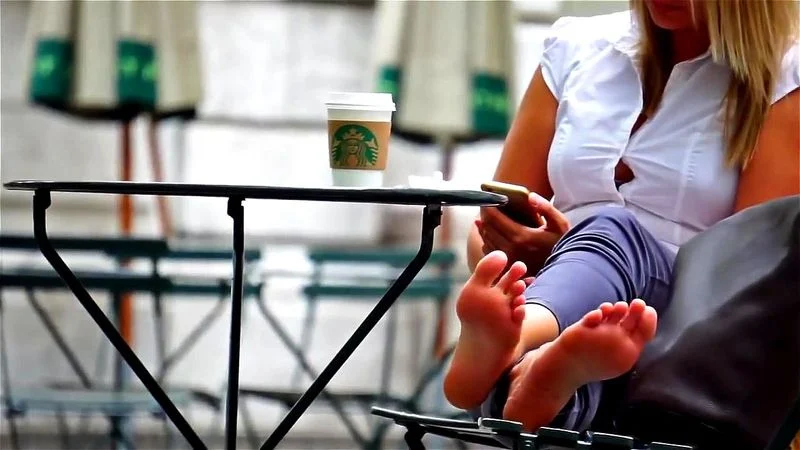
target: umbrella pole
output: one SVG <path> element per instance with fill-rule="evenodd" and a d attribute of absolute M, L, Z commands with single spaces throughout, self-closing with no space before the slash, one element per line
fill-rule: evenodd
<path fill-rule="evenodd" d="M 121 336 L 132 348 L 134 344 L 133 327 L 133 301 L 131 293 L 124 292 L 113 295 L 114 316 Z M 132 151 L 131 120 L 124 120 L 121 125 L 121 170 L 120 177 L 122 181 L 132 181 Z M 128 195 L 121 195 L 119 202 L 118 217 L 121 235 L 126 236 L 130 235 L 133 229 L 133 207 L 132 198 Z M 124 447 L 125 440 L 129 437 L 126 416 L 112 418 L 111 422 L 112 448 L 116 449 Z M 114 390 L 122 390 L 126 388 L 128 377 L 128 368 L 120 354 L 116 353 L 114 364 Z M 120 261 L 121 266 L 126 266 L 128 261 Z"/>
<path fill-rule="evenodd" d="M 122 151 L 121 164 L 121 181 L 131 181 L 132 177 L 131 120 L 126 120 L 122 123 L 121 136 L 121 147 Z M 122 336 L 129 345 L 133 346 L 133 306 L 130 293 L 124 293 L 121 299 L 119 310 L 118 325 Z M 120 196 L 119 218 L 120 230 L 122 235 L 126 236 L 131 234 L 133 229 L 133 209 L 132 198 L 128 195 L 124 195 Z"/>
<path fill-rule="evenodd" d="M 442 154 L 441 167 L 442 175 L 444 181 L 450 181 L 452 177 L 453 161 L 455 149 L 455 142 L 451 137 L 446 136 L 439 139 Z M 439 243 L 442 248 L 449 248 L 451 245 L 451 225 L 449 209 L 445 208 L 443 212 L 442 224 L 440 234 L 440 239 Z"/>
<path fill-rule="evenodd" d="M 164 180 L 162 161 L 158 137 L 158 119 L 151 118 L 148 129 L 148 136 L 151 168 L 156 182 L 163 182 Z M 159 220 L 162 234 L 166 239 L 172 236 L 172 226 L 167 197 L 161 196 L 156 196 L 159 214 Z"/>
<path fill-rule="evenodd" d="M 438 320 L 433 350 L 434 356 L 438 361 L 446 352 L 447 348 L 446 342 L 448 309 L 449 305 L 449 301 L 444 301 L 439 304 L 439 310 L 437 314 Z M 440 165 L 444 181 L 450 181 L 452 176 L 453 162 L 455 147 L 455 140 L 450 136 L 441 136 L 438 141 L 441 148 L 442 161 Z M 452 212 L 450 208 L 443 208 L 438 244 L 440 248 L 448 249 L 452 248 Z"/>

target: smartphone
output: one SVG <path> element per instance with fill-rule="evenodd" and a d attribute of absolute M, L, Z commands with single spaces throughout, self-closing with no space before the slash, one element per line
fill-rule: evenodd
<path fill-rule="evenodd" d="M 508 203 L 497 208 L 505 215 L 516 222 L 529 227 L 538 227 L 542 224 L 542 220 L 535 212 L 533 218 L 531 215 L 529 201 L 529 197 L 530 193 L 527 188 L 517 185 L 493 181 L 481 183 L 481 190 L 506 196 L 508 199 Z"/>

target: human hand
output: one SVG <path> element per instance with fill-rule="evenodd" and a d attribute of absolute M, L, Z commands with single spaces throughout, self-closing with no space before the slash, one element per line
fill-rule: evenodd
<path fill-rule="evenodd" d="M 483 242 L 483 253 L 486 254 L 499 249 L 507 254 L 509 262 L 520 261 L 525 263 L 528 268 L 528 275 L 535 274 L 543 266 L 544 262 L 561 236 L 569 230 L 570 226 L 568 219 L 547 200 L 535 193 L 531 193 L 529 197 L 530 214 L 532 218 L 538 214 L 544 222 L 541 226 L 533 228 L 522 225 L 514 221 L 494 207 L 487 207 L 481 208 L 480 216 L 476 221 L 476 225 Z"/>

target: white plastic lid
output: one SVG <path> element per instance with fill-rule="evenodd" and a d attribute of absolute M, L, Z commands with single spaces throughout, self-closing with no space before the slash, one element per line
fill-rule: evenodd
<path fill-rule="evenodd" d="M 391 94 L 387 93 L 369 93 L 347 92 L 329 92 L 325 103 L 328 108 L 361 109 L 378 110 L 395 111 L 395 106 Z"/>

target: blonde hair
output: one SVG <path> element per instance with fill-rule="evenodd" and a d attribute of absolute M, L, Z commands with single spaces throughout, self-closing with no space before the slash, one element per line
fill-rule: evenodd
<path fill-rule="evenodd" d="M 793 41 L 798 38 L 798 23 L 800 19 L 800 8 L 797 0 L 701 0 L 693 2 L 693 16 L 700 27 L 707 28 L 710 41 L 710 52 L 715 61 L 726 64 L 731 70 L 731 77 L 725 100 L 725 114 L 724 135 L 727 142 L 726 160 L 729 165 L 744 167 L 751 158 L 768 109 L 771 103 L 775 82 L 780 73 L 784 54 Z M 650 17 L 644 0 L 630 0 L 632 10 L 640 26 L 639 61 L 642 72 L 644 91 L 644 113 L 649 114 L 656 110 L 661 100 L 671 67 L 671 58 L 669 32 L 656 26 Z"/>

